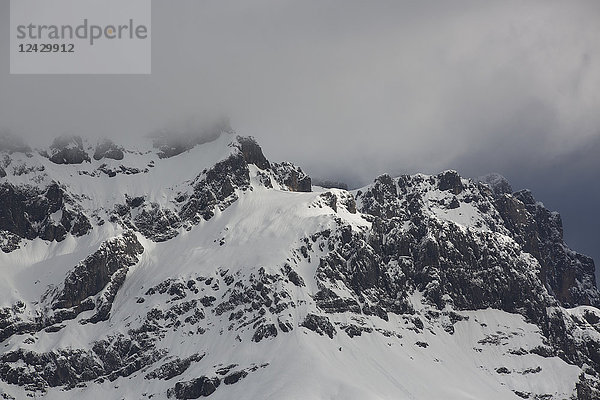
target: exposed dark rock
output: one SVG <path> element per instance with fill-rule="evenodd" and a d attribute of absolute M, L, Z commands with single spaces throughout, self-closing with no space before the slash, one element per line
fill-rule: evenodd
<path fill-rule="evenodd" d="M 5 382 L 19 386 L 29 385 L 43 391 L 47 385 L 52 387 L 66 385 L 73 385 L 78 381 L 80 376 L 92 380 L 102 374 L 102 367 L 89 353 L 82 350 L 73 351 L 65 350 L 59 350 L 42 354 L 21 350 L 5 353 L 0 356 L 0 375 Z M 30 366 L 39 368 L 39 372 L 29 370 L 22 367 L 11 367 L 9 363 L 13 363 L 19 360 Z"/>
<path fill-rule="evenodd" d="M 369 190 L 364 193 L 359 193 L 363 204 L 361 212 L 364 212 L 382 218 L 390 218 L 398 215 L 401 208 L 398 196 L 397 185 L 389 175 L 385 174 L 376 178 Z"/>
<path fill-rule="evenodd" d="M 535 373 L 538 373 L 542 371 L 542 368 L 539 366 L 538 366 L 534 368 L 529 368 L 522 371 L 521 373 L 524 375 Z"/>
<path fill-rule="evenodd" d="M 576 384 L 576 390 L 577 400 L 595 400 L 600 398 L 600 385 L 597 380 L 591 379 L 593 377 L 588 377 L 583 373 L 579 376 L 579 380 Z"/>
<path fill-rule="evenodd" d="M 312 190 L 311 178 L 302 171 L 302 169 L 288 162 L 284 162 L 280 163 L 272 163 L 272 169 L 276 176 L 279 183 L 287 187 L 289 190 L 299 192 L 311 192 Z"/>
<path fill-rule="evenodd" d="M 44 331 L 49 333 L 53 333 L 57 332 L 61 330 L 66 326 L 64 325 L 54 325 L 47 327 Z"/>
<path fill-rule="evenodd" d="M 63 136 L 54 140 L 53 144 L 50 147 L 50 151 L 49 160 L 56 164 L 80 164 L 85 161 L 90 162 L 89 156 L 84 149 L 81 137 L 77 136 Z"/>
<path fill-rule="evenodd" d="M 355 214 L 357 213 L 356 202 L 354 198 L 350 193 L 346 198 L 343 198 L 341 202 L 346 208 L 350 213 Z"/>
<path fill-rule="evenodd" d="M 508 352 L 508 353 L 513 355 L 522 356 L 530 353 L 528 351 L 521 347 L 522 348 L 514 349 L 510 349 Z"/>
<path fill-rule="evenodd" d="M 247 372 L 243 370 L 239 370 L 241 371 L 236 371 L 226 376 L 223 381 L 225 385 L 229 385 L 237 383 L 240 380 L 248 376 L 248 372 Z"/>
<path fill-rule="evenodd" d="M 327 255 L 321 258 L 316 273 L 316 279 L 324 284 L 341 281 L 354 292 L 355 299 L 361 299 L 362 311 L 368 315 L 376 315 L 387 321 L 387 311 L 398 313 L 413 313 L 412 308 L 407 298 L 410 287 L 407 283 L 407 274 L 413 270 L 413 264 L 405 259 L 400 260 L 399 269 L 384 262 L 381 255 L 371 246 L 366 242 L 364 237 L 354 232 L 350 226 L 342 226 L 337 231 L 322 242 L 318 242 L 320 247 L 327 247 L 330 251 Z M 339 307 L 357 311 L 357 305 L 353 302 L 344 301 L 345 305 L 337 301 L 331 304 L 334 308 Z M 363 303 L 367 298 L 371 304 Z M 323 303 L 327 309 L 327 303 Z"/>
<path fill-rule="evenodd" d="M 63 288 L 52 303 L 53 309 L 74 307 L 80 305 L 84 299 L 97 294 L 101 291 L 114 279 L 117 272 L 123 274 L 126 269 L 139 261 L 138 257 L 144 250 L 133 232 L 125 232 L 122 236 L 104 242 L 96 252 L 89 256 L 72 270 L 65 280 Z M 119 273 L 117 286 L 109 288 L 115 292 L 108 296 L 112 298 L 122 283 L 122 277 Z"/>
<path fill-rule="evenodd" d="M 156 369 L 145 375 L 145 379 L 155 379 L 168 380 L 180 375 L 188 369 L 192 362 L 197 362 L 201 360 L 204 356 L 204 354 L 195 354 L 191 356 L 184 359 L 175 358 L 175 359 L 164 364 L 160 367 Z"/>
<path fill-rule="evenodd" d="M 336 330 L 327 317 L 323 316 L 319 316 L 314 314 L 308 314 L 304 320 L 300 325 L 304 327 L 321 335 L 326 335 L 333 339 L 333 337 L 336 333 Z"/>
<path fill-rule="evenodd" d="M 187 201 L 182 207 L 180 213 L 181 219 L 191 221 L 197 223 L 202 218 L 206 220 L 210 219 L 214 214 L 215 207 L 219 207 L 222 211 L 237 199 L 236 190 L 247 190 L 250 184 L 249 169 L 244 157 L 241 153 L 231 155 L 227 159 L 216 164 L 210 169 L 202 173 L 195 179 L 193 187 L 193 192 Z"/>
<path fill-rule="evenodd" d="M 316 303 L 318 307 L 327 313 L 342 313 L 347 312 L 360 313 L 361 311 L 358 302 L 352 298 L 343 299 L 338 297 L 331 289 L 325 288 L 315 294 L 314 297 Z"/>
<path fill-rule="evenodd" d="M 521 191 L 512 196 L 501 196 L 495 201 L 495 205 L 501 216 L 506 226 L 511 232 L 516 241 L 523 246 L 523 249 L 535 257 L 539 262 L 542 268 L 540 275 L 544 283 L 551 293 L 566 307 L 571 307 L 577 305 L 600 305 L 600 298 L 596 289 L 595 268 L 593 260 L 589 257 L 577 253 L 569 249 L 564 242 L 562 222 L 559 214 L 548 210 L 541 204 L 536 202 L 530 191 Z"/>
<path fill-rule="evenodd" d="M 516 390 L 513 390 L 513 393 L 519 397 L 525 399 L 526 399 L 530 398 L 531 394 L 530 392 L 524 392 Z"/>
<path fill-rule="evenodd" d="M 44 327 L 39 323 L 34 321 L 30 321 L 23 315 L 21 310 L 14 306 L 12 307 L 6 307 L 0 308 L 0 343 L 13 335 L 20 334 L 35 333 Z"/>
<path fill-rule="evenodd" d="M 85 171 L 79 171 L 79 174 L 93 176 L 97 177 L 104 174 L 110 177 L 114 177 L 120 174 L 125 175 L 134 175 L 142 173 L 149 173 L 149 168 L 141 169 L 133 167 L 129 167 L 122 165 L 114 168 L 110 168 L 105 162 L 98 167 L 96 171 L 91 172 Z"/>
<path fill-rule="evenodd" d="M 221 383 L 220 379 L 216 377 L 210 378 L 203 376 L 190 381 L 178 382 L 173 389 L 168 390 L 168 397 L 174 397 L 177 399 L 196 399 L 202 397 L 206 397 L 214 393 Z"/>
<path fill-rule="evenodd" d="M 267 323 L 264 315 L 268 312 L 274 315 L 280 314 L 294 304 L 287 291 L 274 289 L 286 280 L 282 275 L 274 275 L 266 274 L 263 268 L 259 268 L 258 274 L 250 273 L 247 282 L 237 281 L 231 285 L 221 303 L 217 304 L 214 309 L 215 316 L 231 312 L 229 316 L 229 321 L 234 321 L 238 328 L 250 326 L 255 330 L 254 341 L 261 340 L 266 337 L 272 337 L 277 335 L 277 330 L 274 324 Z M 283 332 L 292 330 L 291 324 L 281 322 L 279 326 Z M 232 313 L 237 307 L 238 311 Z"/>
<path fill-rule="evenodd" d="M 28 165 L 24 163 L 12 164 L 12 172 L 14 176 L 22 176 L 30 174 L 34 174 L 36 176 L 32 179 L 37 180 L 42 179 L 42 173 L 47 169 L 42 165 Z M 10 158 L 7 160 L 10 161 Z"/>
<path fill-rule="evenodd" d="M 291 332 L 293 330 L 293 326 L 291 322 L 279 320 L 278 318 L 278 326 L 281 331 L 285 333 Z"/>
<path fill-rule="evenodd" d="M 270 163 L 263 154 L 262 150 L 254 138 L 248 137 L 244 137 L 238 136 L 237 140 L 240 146 L 240 149 L 247 163 L 256 165 L 259 168 L 264 170 L 270 168 Z"/>
<path fill-rule="evenodd" d="M 295 271 L 292 269 L 290 265 L 286 263 L 283 268 L 282 271 L 288 278 L 293 284 L 299 287 L 304 287 L 305 285 L 303 278 Z"/>
<path fill-rule="evenodd" d="M 463 189 L 463 184 L 462 186 L 461 178 L 456 171 L 447 171 L 438 175 L 437 177 L 439 181 L 438 186 L 439 190 L 445 191 L 447 190 L 451 192 L 456 195 L 460 194 Z"/>
<path fill-rule="evenodd" d="M 81 322 L 83 323 L 95 323 L 108 320 L 110 316 L 110 312 L 112 308 L 112 304 L 118 291 L 124 283 L 128 270 L 128 268 L 121 268 L 112 275 L 110 282 L 106 286 L 101 296 L 96 303 L 96 313 L 90 318 L 87 320 Z"/>
<path fill-rule="evenodd" d="M 226 366 L 220 368 L 215 371 L 217 375 L 221 375 L 222 376 L 226 375 L 234 368 L 238 366 L 238 364 L 230 364 Z"/>
<path fill-rule="evenodd" d="M 0 232 L 4 231 L 24 239 L 34 239 L 38 237 L 51 241 L 63 241 L 67 233 L 71 233 L 75 236 L 81 236 L 87 233 L 92 227 L 88 219 L 65 189 L 54 182 L 43 190 L 29 186 L 15 186 L 6 182 L 0 185 Z M 3 251 L 11 251 L 12 246 L 2 246 Z"/>
<path fill-rule="evenodd" d="M 455 209 L 460 207 L 460 203 L 456 197 L 453 197 L 451 201 L 448 205 L 447 208 L 450 209 Z"/>
<path fill-rule="evenodd" d="M 373 328 L 359 326 L 352 324 L 350 324 L 343 328 L 343 330 L 347 333 L 350 338 L 357 336 L 361 336 L 363 332 L 369 333 L 373 332 Z"/>
<path fill-rule="evenodd" d="M 310 178 L 290 163 L 271 164 L 253 139 L 237 138 L 231 156 L 203 172 L 173 196 L 177 201 L 159 206 L 139 195 L 116 205 L 109 220 L 128 230 L 123 237 L 109 240 L 72 270 L 62 286 L 48 292 L 38 305 L 18 302 L 0 309 L 0 341 L 20 334 L 24 349 L 6 352 L 0 356 L 0 380 L 41 390 L 48 386 L 64 386 L 65 390 L 92 380 L 114 380 L 142 370 L 146 379 L 175 379 L 203 356 L 163 359 L 165 354 L 153 346 L 169 333 L 180 336 L 230 334 L 240 343 L 252 334 L 252 342 L 287 334 L 298 326 L 295 316 L 304 309 L 313 310 L 299 325 L 332 339 L 339 329 L 352 338 L 367 333 L 400 338 L 400 331 L 370 327 L 376 318 L 404 322 L 404 329 L 435 334 L 438 327 L 453 335 L 455 323 L 467 318 L 452 310 L 499 309 L 524 316 L 527 322 L 539 325 L 545 344 L 532 349 L 512 348 L 507 353 L 520 357 L 529 353 L 547 357 L 558 356 L 584 370 L 576 387 L 579 398 L 598 398 L 600 363 L 600 343 L 594 339 L 600 329 L 600 312 L 591 307 L 566 311 L 559 306 L 598 305 L 592 261 L 568 249 L 562 238 L 562 223 L 558 214 L 547 211 L 528 190 L 511 194 L 503 181 L 486 184 L 461 179 L 453 170 L 434 176 L 379 176 L 372 185 L 357 193 L 356 201 L 350 193 L 333 189 L 316 197 L 310 207 L 330 207 L 335 211 L 322 232 L 307 232 L 287 257 L 269 268 L 249 265 L 239 269 L 220 264 L 207 276 L 172 276 L 149 288 L 130 285 L 130 304 L 144 311 L 119 325 L 119 334 L 94 343 L 92 349 L 60 349 L 40 354 L 26 350 L 30 344 L 79 323 L 95 323 L 109 319 L 114 299 L 124 283 L 129 267 L 137 263 L 143 250 L 133 231 L 158 242 L 173 238 L 181 227 L 191 230 L 194 223 L 209 219 L 235 202 L 244 191 L 251 191 L 249 163 L 259 168 L 255 182 L 271 187 L 310 191 Z M 22 238 L 61 240 L 69 233 L 78 234 L 91 228 L 77 218 L 88 220 L 64 187 L 56 184 L 43 189 L 0 185 L 0 247 L 14 250 Z M 222 381 L 229 386 L 259 368 L 236 369 L 236 364 L 214 366 L 218 378 L 203 377 L 178 383 L 167 392 L 171 398 L 196 398 L 212 394 Z M 477 345 L 488 348 L 505 343 L 512 333 L 499 331 L 488 334 Z M 474 221 L 455 223 L 443 217 L 471 208 Z M 356 212 L 357 203 L 367 224 L 350 224 L 342 219 L 346 211 Z M 495 372 L 530 375 L 542 371 L 538 368 L 511 371 L 502 366 Z M 307 293 L 304 279 L 315 279 L 316 292 Z M 423 294 L 423 304 L 413 308 L 415 290 Z M 307 261 L 317 269 L 302 278 Z M 104 168 L 112 174 L 127 173 L 127 169 Z M 224 245 L 226 234 L 220 233 L 214 243 Z M 91 311 L 85 319 L 73 320 L 84 311 Z M 419 340 L 414 345 L 426 349 L 430 344 Z M 180 148 L 169 148 L 173 155 L 193 141 Z M 536 394 L 514 391 L 528 397 Z"/>
<path fill-rule="evenodd" d="M 493 173 L 477 178 L 477 181 L 486 184 L 492 191 L 494 195 L 498 197 L 504 194 L 511 194 L 513 191 L 512 187 L 507 179 L 501 175 Z"/>
<path fill-rule="evenodd" d="M 200 302 L 206 307 L 211 307 L 216 299 L 214 296 L 204 296 L 204 297 L 200 299 Z"/>
<path fill-rule="evenodd" d="M 472 309 L 485 308 L 485 304 L 511 312 L 524 312 L 526 316 L 538 315 L 537 320 L 542 319 L 544 299 L 543 290 L 527 261 L 519 259 L 520 249 L 502 245 L 493 239 L 492 233 L 464 233 L 450 225 L 435 223 L 426 228 L 423 214 L 427 207 L 422 197 L 421 186 L 426 184 L 424 176 L 418 176 L 398 178 L 399 194 L 392 179 L 385 176 L 378 178 L 368 191 L 360 195 L 364 212 L 387 218 L 397 217 L 415 224 L 413 228 L 399 236 L 394 233 L 398 225 L 392 220 L 377 222 L 373 226 L 387 236 L 386 243 L 378 242 L 375 235 L 370 242 L 378 253 L 383 250 L 385 259 L 411 255 L 415 275 L 415 282 L 435 304 L 441 305 L 442 294 L 450 294 L 455 306 Z M 491 224 L 496 224 L 498 214 L 502 215 L 506 228 L 518 234 L 517 241 L 523 243 L 525 250 L 538 259 L 544 269 L 543 252 L 535 250 L 540 234 L 535 233 L 544 217 L 547 221 L 542 223 L 549 248 L 560 239 L 558 248 L 562 247 L 562 230 L 552 228 L 557 219 L 546 213 L 532 209 L 537 207 L 530 197 L 524 195 L 524 200 L 534 205 L 527 206 L 521 201 L 505 196 L 495 199 L 480 191 L 476 184 L 470 184 L 467 190 L 455 172 L 450 171 L 438 176 L 441 188 L 449 191 L 456 196 L 468 197 L 471 204 L 486 210 Z M 592 267 L 580 255 L 578 264 L 579 278 L 571 281 L 571 288 L 577 287 L 575 281 L 581 282 L 582 289 L 578 292 L 563 292 L 567 298 L 573 298 L 576 293 L 579 304 L 593 303 L 591 296 L 598 296 L 593 288 L 594 276 L 589 272 Z M 473 285 L 479 275 L 487 285 Z M 498 266 L 507 272 L 493 277 Z M 447 237 L 445 241 L 436 240 L 442 233 Z M 528 300 L 523 299 L 523 290 L 527 293 Z M 453 247 L 445 247 L 449 240 Z M 454 290 L 459 288 L 460 295 Z"/>
<path fill-rule="evenodd" d="M 320 196 L 325 202 L 333 211 L 337 212 L 337 198 L 333 193 L 329 192 L 325 192 L 320 195 Z"/>
<path fill-rule="evenodd" d="M 133 229 L 139 232 L 145 237 L 155 242 L 163 242 L 171 239 L 179 234 L 177 229 L 181 227 L 181 221 L 178 215 L 172 210 L 167 208 L 162 208 L 158 203 L 146 203 L 143 196 L 133 198 L 127 197 L 125 204 L 116 204 L 111 218 L 111 222 L 117 222 L 125 228 Z M 136 209 L 135 216 L 132 217 L 131 209 Z"/>
<path fill-rule="evenodd" d="M 414 316 L 411 320 L 417 329 L 422 330 L 424 327 L 423 321 L 418 317 L 416 316 Z"/>
<path fill-rule="evenodd" d="M 12 396 L 0 390 L 0 398 L 2 398 L 4 400 L 14 400 L 16 399 Z"/>
<path fill-rule="evenodd" d="M 142 328 L 135 330 L 130 330 L 127 336 L 121 335 L 93 343 L 92 350 L 72 349 L 59 349 L 44 353 L 37 353 L 21 349 L 0 355 L 0 379 L 8 383 L 22 386 L 26 385 L 31 389 L 38 391 L 43 391 L 48 387 L 64 386 L 69 389 L 82 382 L 86 382 L 99 378 L 105 377 L 112 381 L 120 377 L 126 377 L 146 366 L 158 361 L 164 356 L 164 352 L 158 351 L 154 349 L 155 338 L 149 338 L 147 329 Z"/>
<path fill-rule="evenodd" d="M 93 158 L 96 160 L 100 160 L 104 158 L 107 158 L 115 160 L 122 160 L 124 157 L 124 152 L 122 147 L 118 146 L 110 140 L 107 139 L 102 141 L 96 146 Z"/>
<path fill-rule="evenodd" d="M 153 203 L 139 211 L 133 220 L 133 222 L 137 230 L 147 238 L 155 242 L 164 242 L 178 235 L 177 229 L 181 224 L 179 217 L 172 210 L 161 208 L 157 203 Z M 133 202 L 136 204 L 139 202 Z"/>
<path fill-rule="evenodd" d="M 266 324 L 264 325 L 260 325 L 256 330 L 252 338 L 253 343 L 254 342 L 259 342 L 263 339 L 271 337 L 276 337 L 277 335 L 277 329 L 274 324 Z"/>
<path fill-rule="evenodd" d="M 479 309 L 490 307 L 524 315 L 531 322 L 538 324 L 554 349 L 543 353 L 551 356 L 557 350 L 559 356 L 571 363 L 594 365 L 594 370 L 600 370 L 600 346 L 593 341 L 579 341 L 577 329 L 588 329 L 562 313 L 547 314 L 547 307 L 556 305 L 557 298 L 564 305 L 597 304 L 593 261 L 568 249 L 562 239 L 562 225 L 558 214 L 550 212 L 534 199 L 530 191 L 523 191 L 510 195 L 493 193 L 488 186 L 472 183 L 465 184 L 453 171 L 438 175 L 438 188 L 449 192 L 448 199 L 456 198 L 478 209 L 488 227 L 488 232 L 462 231 L 455 226 L 429 217 L 430 202 L 423 198 L 434 179 L 420 175 L 399 177 L 396 182 L 385 176 L 378 178 L 372 186 L 358 196 L 362 204 L 362 211 L 377 217 L 373 221 L 373 232 L 366 248 L 374 255 L 365 258 L 338 250 L 325 258 L 317 271 L 317 278 L 333 280 L 352 275 L 357 278 L 357 270 L 346 271 L 348 260 L 363 260 L 364 265 L 368 265 L 368 260 L 376 260 L 379 270 L 391 260 L 407 267 L 402 269 L 403 280 L 414 283 L 432 304 L 441 309 L 448 302 L 457 309 Z M 378 274 L 374 266 L 371 273 L 356 280 L 358 291 L 368 286 Z M 494 236 L 498 231 L 512 237 L 518 244 L 504 244 Z M 586 320 L 596 321 L 592 314 Z M 379 288 L 387 286 L 381 283 L 374 286 Z M 546 288 L 555 298 L 548 296 Z"/>
<path fill-rule="evenodd" d="M 262 185 L 267 188 L 272 189 L 273 187 L 273 182 L 270 175 L 267 173 L 261 171 L 257 171 L 257 177 Z"/>

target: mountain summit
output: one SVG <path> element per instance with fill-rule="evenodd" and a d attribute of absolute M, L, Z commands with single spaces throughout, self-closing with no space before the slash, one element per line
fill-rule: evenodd
<path fill-rule="evenodd" d="M 146 398 L 194 399 L 198 398 L 465 399 L 598 399 L 600 393 L 600 297 L 596 287 L 593 260 L 570 249 L 564 242 L 560 215 L 545 208 L 528 190 L 513 193 L 507 180 L 497 175 L 470 180 L 451 170 L 435 175 L 378 176 L 369 186 L 352 191 L 312 186 L 310 177 L 293 163 L 268 161 L 255 139 L 238 136 L 228 127 L 220 125 L 198 137 L 154 137 L 132 149 L 104 140 L 95 144 L 78 137 L 59 137 L 49 148 L 35 150 L 6 139 L 0 153 L 0 396 L 6 400 L 44 395 L 47 399 Z"/>

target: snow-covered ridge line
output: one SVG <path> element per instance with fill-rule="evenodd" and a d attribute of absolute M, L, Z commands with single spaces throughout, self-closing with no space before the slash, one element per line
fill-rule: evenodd
<path fill-rule="evenodd" d="M 511 193 L 498 178 L 483 182 L 461 178 L 455 170 L 433 175 L 381 176 L 361 190 L 312 189 L 310 178 L 296 165 L 270 162 L 254 139 L 221 133 L 210 140 L 173 149 L 171 158 L 164 149 L 133 152 L 107 143 L 88 152 L 80 164 L 65 164 L 80 146 L 75 139 L 53 154 L 4 152 L 0 161 L 6 175 L 0 178 L 0 272 L 5 279 L 0 283 L 0 395 L 17 398 L 34 394 L 51 398 L 199 398 L 450 398 L 596 398 L 599 385 L 600 312 L 591 259 L 572 251 L 563 243 L 560 216 L 549 211 L 527 191 Z"/>

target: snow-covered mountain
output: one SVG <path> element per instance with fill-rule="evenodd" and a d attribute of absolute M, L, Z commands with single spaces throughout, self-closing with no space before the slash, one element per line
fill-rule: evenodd
<path fill-rule="evenodd" d="M 529 191 L 513 192 L 506 180 L 496 175 L 475 180 L 461 178 L 454 170 L 434 175 L 380 176 L 370 185 L 355 191 L 312 186 L 310 178 L 295 164 L 269 162 L 254 139 L 237 136 L 225 125 L 218 125 L 197 137 L 159 137 L 126 148 L 109 141 L 91 144 L 77 137 L 61 137 L 46 150 L 34 150 L 15 140 L 0 140 L 0 397 L 8 400 L 28 397 L 94 399 L 191 399 L 205 397 L 220 399 L 600 399 L 600 302 L 591 259 L 569 249 L 563 241 L 561 217 L 537 202 Z"/>

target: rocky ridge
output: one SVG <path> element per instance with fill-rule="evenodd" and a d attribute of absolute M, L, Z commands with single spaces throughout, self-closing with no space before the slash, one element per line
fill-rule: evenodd
<path fill-rule="evenodd" d="M 91 152 L 81 139 L 56 140 L 48 151 L 21 157 L 5 151 L 0 214 L 1 267 L 13 272 L 14 254 L 24 253 L 37 241 L 59 244 L 98 236 L 96 248 L 53 282 L 38 296 L 5 296 L 0 311 L 0 338 L 5 348 L 0 356 L 1 390 L 10 393 L 45 393 L 51 397 L 59 387 L 74 395 L 91 394 L 95 386 L 132 379 L 157 383 L 149 394 L 183 399 L 227 395 L 229 388 L 261 379 L 276 361 L 255 355 L 251 363 L 219 350 L 215 340 L 242 349 L 282 342 L 288 337 L 314 335 L 335 352 L 366 337 L 433 352 L 438 340 L 452 340 L 471 328 L 483 335 L 468 350 L 471 358 L 502 350 L 502 365 L 483 365 L 509 395 L 525 398 L 596 398 L 600 392 L 600 312 L 592 259 L 570 250 L 563 240 L 561 217 L 537 202 L 529 191 L 512 192 L 509 184 L 498 178 L 468 180 L 449 170 L 438 175 L 380 176 L 371 185 L 356 191 L 312 188 L 310 178 L 294 164 L 269 162 L 255 140 L 225 132 L 187 141 L 180 147 L 154 143 L 152 149 L 134 152 L 103 141 Z M 158 181 L 161 166 L 222 140 L 222 154 L 180 182 Z M 81 188 L 92 183 L 146 176 L 163 190 L 157 197 L 153 186 L 112 194 L 101 201 Z M 574 376 L 566 388 L 544 390 L 545 372 L 560 367 Z M 48 347 L 48 338 L 69 337 L 70 332 L 86 332 L 86 339 Z M 509 315 L 515 326 L 480 322 L 492 315 Z M 137 168 L 138 174 L 96 174 L 104 164 L 113 171 Z M 175 343 L 188 343 L 195 351 L 179 350 Z M 87 329 L 95 325 L 107 330 L 99 335 Z"/>

